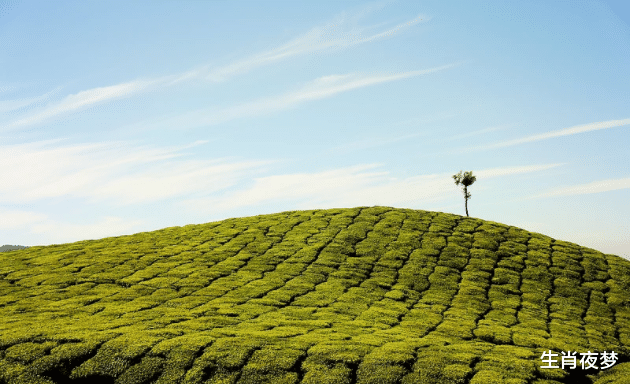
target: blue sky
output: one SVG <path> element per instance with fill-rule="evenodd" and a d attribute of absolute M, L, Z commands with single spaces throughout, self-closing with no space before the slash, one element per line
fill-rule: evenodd
<path fill-rule="evenodd" d="M 627 5 L 623 2 L 385 1 L 381 2 L 339 1 L 295 2 L 281 1 L 0 1 L 0 244 L 40 245 L 57 244 L 288 210 L 379 205 L 465 214 L 463 194 L 450 177 L 460 170 L 472 170 L 477 177 L 468 206 L 471 216 L 515 226 L 630 258 L 630 96 L 630 30 Z"/>

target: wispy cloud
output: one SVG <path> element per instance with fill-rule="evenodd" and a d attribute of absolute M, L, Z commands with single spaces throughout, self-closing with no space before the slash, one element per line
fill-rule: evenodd
<path fill-rule="evenodd" d="M 29 246 L 69 242 L 90 239 L 96 239 L 111 236 L 118 236 L 124 233 L 128 233 L 146 223 L 142 220 L 127 220 L 117 217 L 107 216 L 100 220 L 90 223 L 72 223 L 55 220 L 44 214 L 32 211 L 12 210 L 6 210 L 0 209 L 0 216 L 2 219 L 0 222 L 0 230 L 7 232 L 11 230 L 15 230 L 25 235 L 24 237 L 36 237 L 39 239 L 46 239 L 37 244 L 33 243 L 23 243 Z"/>
<path fill-rule="evenodd" d="M 15 86 L 1 85 L 0 86 L 0 93 L 2 93 L 14 90 L 16 87 Z"/>
<path fill-rule="evenodd" d="M 205 78 L 212 81 L 223 81 L 237 74 L 245 73 L 257 67 L 272 63 L 298 55 L 333 49 L 345 48 L 374 41 L 395 35 L 408 28 L 423 21 L 427 21 L 428 17 L 420 15 L 415 18 L 380 32 L 364 36 L 363 32 L 371 27 L 358 27 L 354 25 L 349 30 L 349 21 L 355 21 L 374 9 L 368 7 L 353 17 L 348 17 L 344 15 L 337 16 L 334 21 L 326 25 L 313 28 L 306 33 L 276 48 L 270 50 L 210 71 Z"/>
<path fill-rule="evenodd" d="M 370 138 L 345 144 L 331 148 L 328 152 L 333 153 L 344 152 L 354 150 L 358 150 L 384 146 L 405 140 L 428 135 L 426 131 L 417 133 L 405 135 L 394 137 L 390 137 Z"/>
<path fill-rule="evenodd" d="M 53 95 L 61 90 L 60 87 L 56 89 L 39 96 L 28 98 L 23 98 L 11 100 L 0 100 L 0 113 L 5 113 L 23 109 L 27 107 L 39 104 L 47 100 Z"/>
<path fill-rule="evenodd" d="M 95 104 L 129 96 L 159 82 L 163 81 L 163 78 L 158 80 L 138 80 L 112 86 L 100 87 L 78 92 L 67 96 L 60 101 L 50 104 L 42 110 L 31 115 L 13 122 L 6 126 L 7 129 L 12 129 L 39 123 L 59 115 L 85 108 Z"/>
<path fill-rule="evenodd" d="M 352 29 L 348 31 L 348 20 L 354 21 L 373 10 L 374 6 L 368 6 L 353 17 L 339 16 L 332 22 L 324 26 L 316 27 L 305 34 L 290 41 L 281 46 L 232 63 L 218 68 L 213 69 L 206 65 L 177 74 L 150 79 L 132 81 L 120 84 L 89 89 L 67 96 L 60 101 L 52 103 L 38 111 L 5 125 L 3 130 L 10 130 L 42 122 L 60 115 L 76 111 L 95 104 L 133 95 L 153 86 L 171 86 L 186 81 L 196 79 L 205 79 L 216 82 L 225 80 L 235 75 L 248 72 L 257 67 L 272 63 L 298 55 L 322 51 L 332 49 L 343 48 L 374 41 L 394 35 L 422 21 L 427 21 L 427 17 L 421 15 L 404 23 L 380 32 L 364 36 L 362 32 L 372 27 L 358 27 L 354 24 Z M 47 98 L 47 94 L 34 99 L 22 100 L 13 100 L 0 102 L 0 112 L 17 109 L 33 103 L 38 100 Z M 254 108 L 258 105 L 250 105 L 249 109 Z M 229 115 L 230 111 L 223 111 Z"/>
<path fill-rule="evenodd" d="M 5 125 L 1 128 L 6 131 L 43 122 L 52 118 L 85 109 L 91 106 L 127 97 L 162 86 L 169 86 L 198 77 L 204 72 L 203 66 L 183 73 L 148 79 L 141 79 L 110 86 L 92 88 L 68 95 L 58 101 L 50 102 L 41 109 L 31 112 L 26 116 Z M 17 110 L 43 102 L 60 91 L 61 86 L 47 93 L 36 97 L 0 101 L 0 113 Z"/>
<path fill-rule="evenodd" d="M 560 166 L 567 164 L 565 163 L 555 163 L 553 164 L 548 164 L 532 165 L 524 166 L 508 167 L 504 167 L 492 168 L 483 170 L 475 171 L 474 174 L 480 179 L 512 175 L 526 173 L 541 171 Z"/>
<path fill-rule="evenodd" d="M 474 148 L 477 149 L 490 149 L 506 147 L 548 139 L 558 137 L 565 136 L 592 131 L 617 127 L 630 124 L 630 118 L 627 119 L 606 121 L 575 126 L 563 129 L 525 137 L 517 139 L 500 142 Z"/>
<path fill-rule="evenodd" d="M 118 142 L 92 144 L 58 145 L 64 140 L 50 140 L 41 142 L 0 147 L 0 180 L 5 180 L 0 186 L 0 200 L 9 203 L 20 203 L 55 197 L 81 197 L 93 200 L 111 200 L 118 204 L 140 203 L 159 200 L 177 196 L 217 190 L 231 186 L 246 174 L 265 165 L 271 161 L 232 161 L 225 159 L 199 161 L 188 159 L 174 160 L 183 157 L 182 150 L 207 143 L 201 140 L 185 146 L 166 148 L 149 148 Z"/>
<path fill-rule="evenodd" d="M 133 125 L 128 127 L 130 129 L 155 128 L 192 128 L 215 125 L 236 119 L 269 114 L 273 112 L 291 108 L 306 102 L 331 97 L 340 93 L 360 88 L 432 73 L 455 67 L 460 64 L 449 64 L 443 66 L 426 69 L 390 74 L 350 74 L 323 76 L 307 84 L 300 89 L 280 96 L 261 99 L 227 108 L 207 108 L 185 113 L 175 117 L 165 118 Z"/>
<path fill-rule="evenodd" d="M 552 190 L 548 192 L 531 197 L 534 198 L 555 197 L 577 195 L 589 194 L 605 192 L 622 189 L 630 189 L 630 178 L 622 178 L 620 179 L 607 179 L 584 184 L 576 185 Z"/>
<path fill-rule="evenodd" d="M 184 196 L 201 193 L 206 194 L 224 190 L 235 185 L 254 169 L 259 168 L 272 163 L 272 161 L 252 161 L 230 162 L 224 160 L 216 161 L 195 161 L 189 160 L 184 162 L 179 162 L 156 167 L 133 175 L 118 177 L 102 184 L 99 188 L 90 191 L 90 196 L 94 199 L 114 199 L 120 204 L 133 204 L 157 201 L 177 196 Z"/>
<path fill-rule="evenodd" d="M 182 201 L 181 205 L 192 212 L 198 212 L 199 207 L 211 207 L 212 212 L 228 212 L 245 206 L 259 206 L 275 202 L 290 205 L 297 209 L 307 209 L 315 207 L 374 205 L 399 206 L 419 202 L 441 201 L 459 193 L 453 184 L 451 174 L 435 174 L 414 176 L 400 179 L 389 176 L 389 172 L 375 171 L 379 164 L 366 164 L 320 172 L 277 175 L 255 178 L 253 186 L 247 189 L 231 192 L 222 196 L 214 196 Z M 474 173 L 485 178 L 497 177 L 545 170 L 561 164 L 544 164 L 537 165 L 486 169 Z"/>
<path fill-rule="evenodd" d="M 140 225 L 147 224 L 142 220 L 128 220 L 118 217 L 107 216 L 99 221 L 88 224 L 80 224 L 64 222 L 60 222 L 53 220 L 45 220 L 29 227 L 29 232 L 35 234 L 39 238 L 49 239 L 43 244 L 27 244 L 31 246 L 38 245 L 60 244 L 70 242 L 93 239 L 97 239 L 125 234 L 132 234 Z"/>
<path fill-rule="evenodd" d="M 483 129 L 470 132 L 462 133 L 464 134 L 455 135 L 446 139 L 448 141 L 457 140 L 461 139 L 480 135 L 505 129 L 509 126 L 514 125 L 512 124 L 508 125 L 495 126 L 486 128 Z"/>
<path fill-rule="evenodd" d="M 39 213 L 30 211 L 12 210 L 0 209 L 0 217 L 2 217 L 2 220 L 0 220 L 0 229 L 4 230 L 13 229 L 19 229 L 25 227 L 30 224 L 40 222 L 47 219 L 46 215 Z"/>

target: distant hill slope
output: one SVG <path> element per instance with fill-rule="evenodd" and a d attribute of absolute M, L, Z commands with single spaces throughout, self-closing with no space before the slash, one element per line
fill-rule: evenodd
<path fill-rule="evenodd" d="M 630 261 L 503 224 L 449 214 L 383 207 L 288 212 L 170 228 L 127 236 L 26 249 L 0 254 L 0 383 L 313 383 L 461 383 L 488 384 L 627 383 L 630 376 Z M 546 369 L 540 356 L 550 350 L 558 355 L 567 351 L 581 353 L 618 353 L 616 364 L 606 370 Z"/>
<path fill-rule="evenodd" d="M 4 246 L 0 246 L 0 252 L 4 252 L 9 251 L 22 249 L 27 248 L 26 246 L 14 245 L 2 245 Z"/>

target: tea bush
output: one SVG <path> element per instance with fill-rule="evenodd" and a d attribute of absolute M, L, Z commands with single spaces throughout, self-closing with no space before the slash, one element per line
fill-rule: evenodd
<path fill-rule="evenodd" d="M 467 383 L 557 384 L 588 380 L 596 384 L 623 382 L 630 371 L 630 261 L 500 223 L 443 213 L 384 207 L 360 207 L 349 209 L 297 211 L 226 220 L 103 239 L 24 249 L 0 254 L 0 384 L 16 383 L 109 382 L 136 384 L 195 383 Z M 617 352 L 618 363 L 606 370 L 542 369 L 541 353 L 546 351 Z"/>

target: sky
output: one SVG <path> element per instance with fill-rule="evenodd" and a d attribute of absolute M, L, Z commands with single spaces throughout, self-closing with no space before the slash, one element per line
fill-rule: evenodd
<path fill-rule="evenodd" d="M 630 6 L 623 1 L 309 1 L 0 1 L 0 244 L 35 246 L 74 242 L 283 211 L 381 205 L 465 215 L 463 193 L 451 177 L 461 170 L 472 171 L 478 180 L 470 187 L 469 215 L 522 228 L 630 259 Z"/>

